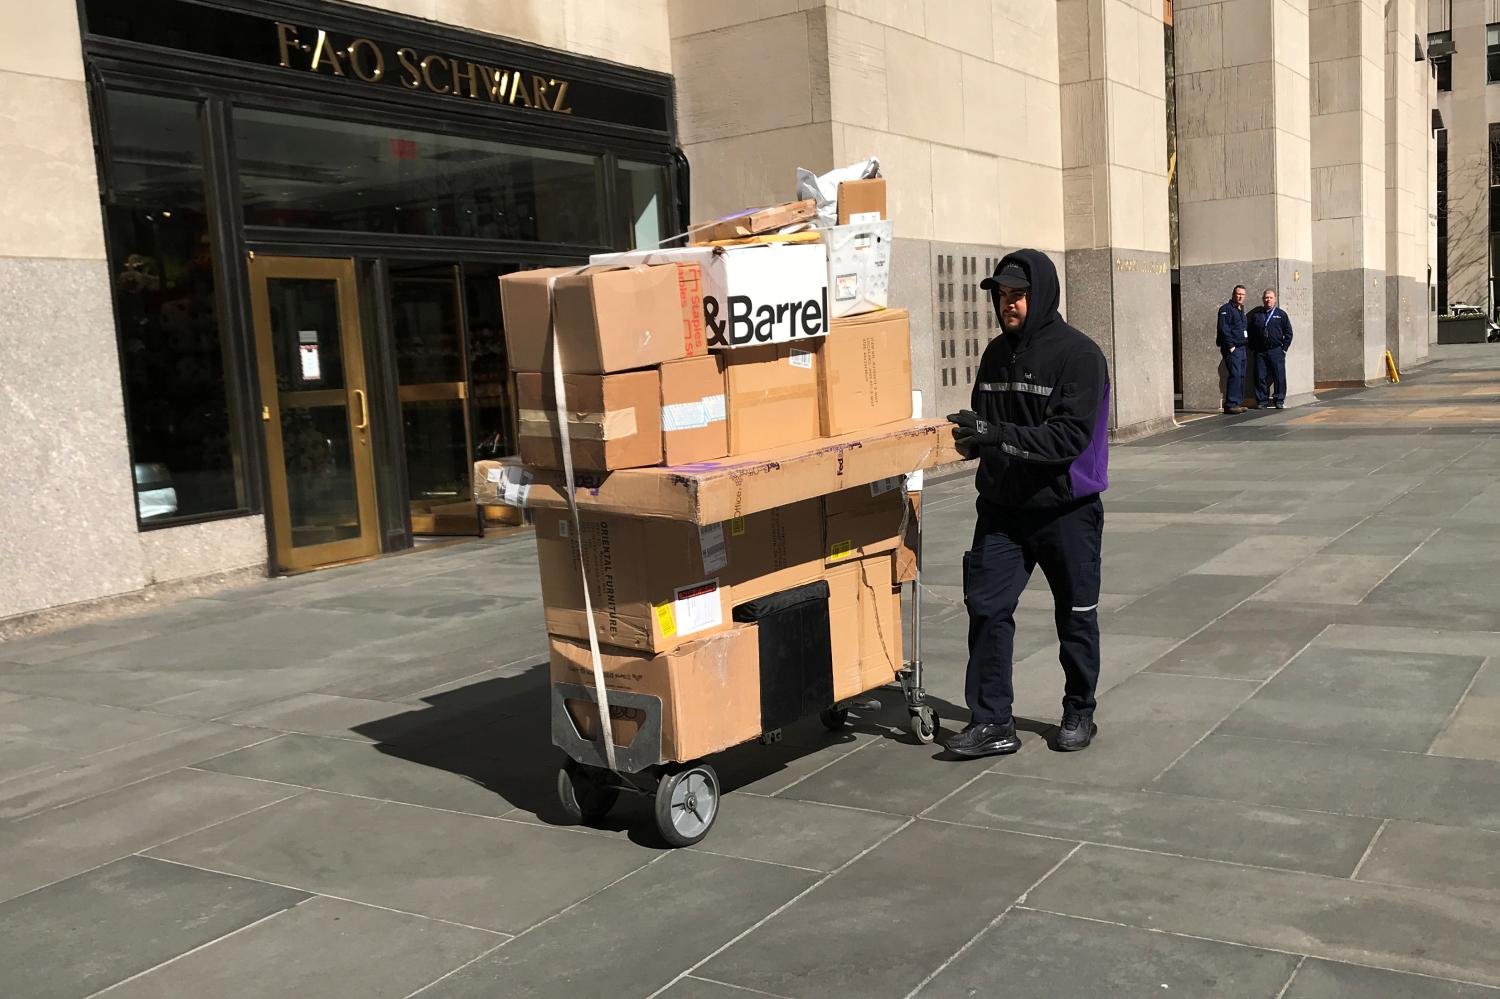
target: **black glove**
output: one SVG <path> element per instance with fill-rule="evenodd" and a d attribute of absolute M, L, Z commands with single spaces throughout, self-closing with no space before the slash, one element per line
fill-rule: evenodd
<path fill-rule="evenodd" d="M 1001 442 L 1000 426 L 982 419 L 971 410 L 963 410 L 958 413 L 949 415 L 947 419 L 955 425 L 954 438 L 959 447 L 968 450 L 980 447 L 998 447 Z"/>

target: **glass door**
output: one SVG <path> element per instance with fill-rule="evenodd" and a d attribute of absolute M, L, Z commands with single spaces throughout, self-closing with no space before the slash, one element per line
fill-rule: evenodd
<path fill-rule="evenodd" d="M 273 522 L 276 564 L 284 571 L 303 570 L 378 554 L 379 541 L 367 388 L 360 333 L 353 260 L 252 256 L 249 273 L 270 483 L 269 507 Z"/>

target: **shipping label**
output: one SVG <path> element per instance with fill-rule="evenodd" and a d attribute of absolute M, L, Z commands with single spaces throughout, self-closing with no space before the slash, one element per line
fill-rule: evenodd
<path fill-rule="evenodd" d="M 685 636 L 720 626 L 723 622 L 719 588 L 717 578 L 703 583 L 676 589 L 672 608 L 675 616 L 677 633 Z"/>
<path fill-rule="evenodd" d="M 716 574 L 727 566 L 727 552 L 722 523 L 699 527 L 700 543 L 704 574 Z"/>

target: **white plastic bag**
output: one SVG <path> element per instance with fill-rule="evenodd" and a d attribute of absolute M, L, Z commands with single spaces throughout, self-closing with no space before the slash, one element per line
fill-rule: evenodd
<path fill-rule="evenodd" d="M 837 224 L 837 197 L 839 184 L 845 182 L 880 177 L 878 158 L 872 156 L 866 160 L 817 176 L 807 169 L 799 167 L 796 172 L 796 200 L 815 200 L 817 207 L 817 224 L 821 227 L 831 227 Z"/>

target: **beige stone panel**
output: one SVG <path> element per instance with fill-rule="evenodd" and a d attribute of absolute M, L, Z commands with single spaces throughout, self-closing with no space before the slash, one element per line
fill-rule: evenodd
<path fill-rule="evenodd" d="M 1284 0 L 1268 0 L 1265 5 L 1269 8 L 1274 7 L 1275 27 L 1275 58 L 1277 62 L 1290 67 L 1305 76 L 1310 60 L 1309 10 L 1306 3 L 1289 3 Z"/>
<path fill-rule="evenodd" d="M 1166 111 L 1165 101 L 1130 87 L 1112 82 L 1108 85 L 1108 127 L 1110 135 L 1110 161 L 1145 172 L 1165 174 L 1167 169 Z"/>
<path fill-rule="evenodd" d="M 355 0 L 362 5 L 409 16 L 432 20 L 437 18 L 436 10 L 437 0 Z"/>
<path fill-rule="evenodd" d="M 1361 51 L 1367 59 L 1378 60 L 1383 65 L 1383 55 L 1386 49 L 1386 19 L 1383 9 L 1384 4 L 1369 0 L 1361 0 L 1359 21 L 1361 38 L 1360 43 Z M 1409 29 L 1405 37 L 1409 40 L 1413 38 L 1413 34 Z M 1392 0 L 1392 6 L 1399 6 L 1399 0 Z M 1410 48 L 1407 55 L 1410 59 Z"/>
<path fill-rule="evenodd" d="M 84 83 L 0 71 L 0 157 L 0 256 L 103 259 L 104 251 L 98 181 Z"/>
<path fill-rule="evenodd" d="M 1272 59 L 1275 49 L 1275 0 L 1226 0 L 1222 6 L 1223 53 L 1224 64 L 1228 66 L 1247 65 L 1266 62 Z"/>
<path fill-rule="evenodd" d="M 1108 169 L 1110 189 L 1110 225 L 1111 245 L 1123 249 L 1144 249 L 1146 222 L 1140 171 L 1112 164 Z"/>
<path fill-rule="evenodd" d="M 1141 174 L 1141 182 L 1144 222 L 1143 244 L 1142 249 L 1160 252 L 1170 252 L 1170 225 L 1168 191 L 1168 182 L 1165 176 Z"/>
<path fill-rule="evenodd" d="M 1357 218 L 1362 212 L 1364 207 L 1360 184 L 1360 169 L 1357 163 L 1316 168 L 1312 171 L 1313 189 L 1312 207 L 1314 219 Z"/>
<path fill-rule="evenodd" d="M 1363 255 L 1362 266 L 1375 270 L 1384 271 L 1387 266 L 1386 213 L 1383 199 L 1376 195 L 1370 203 L 1372 209 L 1359 220 L 1362 227 L 1362 249 Z"/>
<path fill-rule="evenodd" d="M 667 6 L 660 0 L 567 0 L 565 11 L 567 47 L 570 51 L 664 72 L 672 72 L 673 56 Z M 806 49 L 806 19 L 792 15 L 788 21 L 802 21 L 803 48 Z"/>
<path fill-rule="evenodd" d="M 1310 138 L 1310 87 L 1309 78 L 1279 63 L 1274 66 L 1274 73 L 1270 72 L 1270 64 L 1265 64 L 1268 85 L 1274 77 L 1274 110 L 1268 108 L 1264 117 L 1272 120 L 1276 127 L 1304 139 Z"/>
<path fill-rule="evenodd" d="M 1090 249 L 1110 246 L 1109 215 L 1110 196 L 1107 170 L 1103 165 L 1064 169 L 1062 188 L 1065 247 L 1069 249 Z"/>
<path fill-rule="evenodd" d="M 965 54 L 962 58 L 962 89 L 964 120 L 964 145 L 971 149 L 993 154 L 1019 155 L 1029 136 L 1029 123 L 1033 113 L 1029 101 L 1015 99 L 1027 94 L 1026 77 L 1018 71 Z M 1050 115 L 1058 116 L 1055 103 Z M 1020 156 L 1031 160 L 1035 156 Z"/>
<path fill-rule="evenodd" d="M 1166 77 L 1165 72 L 1165 33 L 1158 3 L 1155 15 L 1144 14 L 1137 17 L 1136 21 L 1139 38 L 1139 87 L 1142 91 L 1165 100 Z"/>
<path fill-rule="evenodd" d="M 1312 218 L 1309 202 L 1278 195 L 1275 199 L 1276 225 L 1276 251 L 1274 255 L 1293 260 L 1311 260 L 1313 252 L 1312 241 Z"/>
<path fill-rule="evenodd" d="M 956 146 L 964 145 L 964 104 L 957 90 L 961 88 L 959 55 L 953 50 L 899 31 L 886 29 L 886 60 L 888 79 L 894 83 L 888 87 L 889 126 L 892 132 Z"/>
<path fill-rule="evenodd" d="M 473 30 L 561 49 L 567 46 L 565 4 L 546 2 L 496 3 L 491 0 L 429 0 L 433 18 L 440 21 Z"/>
<path fill-rule="evenodd" d="M 1059 82 L 1059 52 L 1058 9 L 1055 3 L 1032 0 L 992 0 L 993 49 L 995 61 L 1011 66 L 1029 75 L 1055 84 Z"/>
<path fill-rule="evenodd" d="M 1059 84 L 1031 76 L 1025 78 L 1026 104 L 1026 141 L 1003 151 L 1009 156 L 1060 169 L 1062 165 L 1061 139 L 1062 129 Z"/>
<path fill-rule="evenodd" d="M 688 144 L 805 124 L 812 121 L 812 77 L 806 15 L 798 13 L 675 40 L 672 50 L 677 79 L 678 119 L 681 142 Z M 757 52 L 755 71 L 747 71 L 746 52 Z"/>
<path fill-rule="evenodd" d="M 832 128 L 826 122 L 719 139 L 685 146 L 691 169 L 693 215 L 697 220 L 713 218 L 749 207 L 785 201 L 792 190 L 796 167 L 802 166 L 820 173 L 834 167 Z M 874 148 L 882 157 L 883 165 L 886 149 Z"/>
<path fill-rule="evenodd" d="M 920 37 L 926 35 L 925 20 L 925 4 L 919 0 L 827 0 L 827 5 L 862 18 L 880 23 Z"/>
<path fill-rule="evenodd" d="M 1279 132 L 1276 137 L 1275 158 L 1275 190 L 1277 194 L 1307 201 L 1312 195 L 1310 157 L 1310 144 L 1307 140 Z"/>
<path fill-rule="evenodd" d="M 889 126 L 886 59 L 886 31 L 885 26 L 830 8 L 827 12 L 827 53 L 832 120 L 885 131 Z M 896 86 L 906 86 L 905 81 L 897 79 Z M 811 57 L 819 58 L 815 50 Z"/>
<path fill-rule="evenodd" d="M 80 33 L 76 5 L 62 0 L 47 0 L 37 3 L 8 0 L 0 5 L 0 71 L 71 80 L 83 80 Z"/>
<path fill-rule="evenodd" d="M 1060 82 L 1064 84 L 1086 81 L 1096 76 L 1093 70 L 1091 16 L 1091 4 L 1098 0 L 1057 0 L 1058 49 Z"/>
<path fill-rule="evenodd" d="M 140 539 L 147 583 L 161 583 L 194 578 L 250 567 L 260 568 L 266 565 L 268 555 L 264 519 L 260 516 L 248 516 L 196 525 L 160 529 L 140 533 Z"/>
<path fill-rule="evenodd" d="M 1189 139 L 1179 139 L 1177 166 L 1179 186 L 1178 195 L 1181 202 L 1201 202 L 1227 198 L 1225 136 L 1215 135 Z"/>
<path fill-rule="evenodd" d="M 1223 66 L 1224 38 L 1222 20 L 1223 7 L 1217 2 L 1198 7 L 1174 10 L 1175 59 L 1179 81 L 1185 75 L 1218 69 Z"/>
<path fill-rule="evenodd" d="M 1103 79 L 1078 83 L 1064 83 L 1060 88 L 1062 166 L 1066 168 L 1107 163 L 1107 108 L 1105 98 L 1106 87 Z"/>
<path fill-rule="evenodd" d="M 935 143 L 931 148 L 932 170 L 933 238 L 939 241 L 996 244 L 1000 242 L 1000 217 L 1003 210 L 1010 211 L 1015 200 L 1030 197 L 1031 193 L 1023 190 L 1001 190 L 997 157 Z"/>
<path fill-rule="evenodd" d="M 1003 158 L 997 160 L 999 202 L 999 242 L 1006 246 L 1026 246 L 1054 250 L 1064 247 L 1062 171 L 1057 168 Z"/>
<path fill-rule="evenodd" d="M 1310 77 L 1311 97 L 1311 114 L 1317 116 L 1358 110 L 1361 105 L 1363 86 L 1361 72 L 1365 62 L 1356 58 L 1325 61 L 1312 64 Z"/>
<path fill-rule="evenodd" d="M 1177 124 L 1179 141 L 1222 134 L 1226 131 L 1225 86 L 1231 70 L 1210 70 L 1189 75 L 1179 75 L 1176 80 L 1177 100 Z"/>
<path fill-rule="evenodd" d="M 1274 131 L 1269 129 L 1250 132 L 1230 133 L 1224 137 L 1225 189 L 1228 198 L 1239 198 L 1272 194 L 1275 189 L 1275 177 L 1278 151 Z"/>
<path fill-rule="evenodd" d="M 995 55 L 991 0 L 925 0 L 925 37 L 945 46 L 986 59 L 993 59 Z M 910 0 L 915 4 L 922 0 Z"/>
<path fill-rule="evenodd" d="M 1311 166 L 1318 167 L 1350 162 L 1355 157 L 1363 139 L 1364 116 L 1357 109 L 1333 114 L 1318 115 L 1314 120 L 1311 144 L 1312 155 Z"/>
<path fill-rule="evenodd" d="M 1361 266 L 1362 252 L 1362 230 L 1358 218 L 1333 218 L 1313 220 L 1313 256 L 1317 269 L 1327 271 L 1343 271 Z"/>
<path fill-rule="evenodd" d="M 1384 68 L 1366 59 L 1361 61 L 1362 70 L 1361 79 L 1361 107 L 1370 113 L 1383 114 L 1384 92 Z"/>
<path fill-rule="evenodd" d="M 1124 0 L 1100 0 L 1103 17 L 1103 41 L 1106 65 L 1104 74 L 1113 82 L 1119 82 L 1138 89 L 1141 85 L 1141 58 L 1139 44 L 1139 28 L 1140 12 Z"/>
<path fill-rule="evenodd" d="M 1386 149 L 1384 121 L 1377 115 L 1365 112 L 1363 116 L 1363 123 L 1360 160 L 1366 167 L 1377 170 L 1381 175 L 1381 186 L 1384 186 L 1384 176 L 1386 169 Z"/>
<path fill-rule="evenodd" d="M 1184 266 L 1265 259 L 1276 255 L 1276 232 L 1277 210 L 1273 197 L 1253 197 L 1209 202 L 1180 204 L 1179 209 L 1180 221 L 1181 259 Z"/>
<path fill-rule="evenodd" d="M 1352 2 L 1314 6 L 1309 13 L 1309 26 L 1311 46 L 1311 58 L 1314 63 L 1330 60 L 1337 60 L 1360 55 L 1361 36 L 1360 3 Z"/>
<path fill-rule="evenodd" d="M 668 8 L 671 34 L 675 38 L 719 29 L 796 12 L 805 7 L 799 0 L 736 0 L 732 2 L 706 2 L 702 0 L 670 0 Z M 482 0 L 486 6 L 505 7 L 525 5 Z"/>
<path fill-rule="evenodd" d="M 1273 63 L 1264 62 L 1253 65 L 1236 67 L 1226 70 L 1224 79 L 1225 123 L 1227 130 L 1231 132 L 1256 130 L 1273 126 L 1283 103 L 1280 90 L 1276 92 L 1273 99 L 1272 82 L 1279 70 Z M 1303 101 L 1301 108 L 1303 129 L 1295 134 L 1306 134 L 1306 87 L 1302 89 Z"/>
<path fill-rule="evenodd" d="M 882 171 L 887 179 L 887 210 L 894 223 L 894 230 L 899 238 L 934 239 L 933 212 L 933 183 L 931 145 L 925 141 L 848 126 L 836 126 L 835 162 L 842 164 L 858 161 L 872 155 L 880 157 Z"/>

